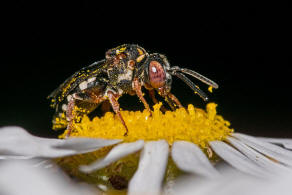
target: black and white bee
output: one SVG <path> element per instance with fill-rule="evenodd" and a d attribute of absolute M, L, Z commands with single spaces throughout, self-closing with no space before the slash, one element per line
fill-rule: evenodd
<path fill-rule="evenodd" d="M 150 96 L 154 103 L 158 103 L 155 97 L 155 91 L 164 98 L 171 108 L 182 107 L 178 99 L 171 93 L 172 75 L 176 76 L 186 83 L 193 91 L 206 101 L 208 100 L 207 95 L 202 91 L 190 80 L 183 74 L 186 74 L 196 78 L 208 85 L 214 88 L 219 88 L 216 83 L 209 79 L 192 70 L 175 66 L 171 67 L 167 59 L 164 55 L 158 53 L 148 54 L 144 48 L 134 44 L 125 44 L 106 51 L 105 59 L 94 63 L 78 71 L 70 77 L 47 97 L 51 99 L 51 106 L 55 108 L 56 112 L 53 118 L 53 129 L 63 129 L 67 128 L 68 131 L 67 136 L 69 136 L 73 128 L 74 122 L 79 122 L 83 115 L 91 112 L 99 105 L 109 102 L 113 110 L 118 116 L 126 131 L 125 136 L 129 130 L 120 113 L 120 107 L 117 99 L 124 94 L 137 95 L 151 115 L 151 110 L 143 95 L 141 88 L 144 87 L 148 90 Z"/>

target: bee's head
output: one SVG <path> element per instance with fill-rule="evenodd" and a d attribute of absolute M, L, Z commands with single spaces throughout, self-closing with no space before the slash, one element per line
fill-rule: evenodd
<path fill-rule="evenodd" d="M 151 88 L 158 89 L 162 96 L 166 94 L 171 91 L 172 75 L 176 76 L 183 81 L 197 94 L 206 101 L 208 100 L 207 95 L 194 84 L 191 80 L 187 78 L 184 74 L 187 74 L 193 77 L 214 88 L 218 88 L 218 84 L 204 76 L 192 70 L 175 66 L 171 67 L 168 61 L 165 56 L 160 54 L 155 53 L 149 55 L 142 66 L 138 69 L 137 74 L 144 83 L 144 87 L 151 89 Z"/>
<path fill-rule="evenodd" d="M 144 74 L 143 75 L 143 80 L 145 84 L 145 87 L 150 88 L 158 89 L 163 87 L 166 91 L 170 91 L 172 81 L 172 77 L 171 76 L 167 71 L 170 67 L 169 63 L 167 59 L 164 55 L 156 53 L 152 54 L 150 54 L 143 64 L 143 70 Z"/>

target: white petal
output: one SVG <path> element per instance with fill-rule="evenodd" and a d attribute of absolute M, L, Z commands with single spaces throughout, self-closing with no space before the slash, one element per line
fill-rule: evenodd
<path fill-rule="evenodd" d="M 292 166 L 292 152 L 276 145 L 266 142 L 260 140 L 250 136 L 242 134 L 236 133 L 234 133 L 233 136 L 234 137 L 240 140 L 247 145 L 253 148 L 261 153 L 287 165 L 288 165 Z"/>
<path fill-rule="evenodd" d="M 147 142 L 144 147 L 141 153 L 140 158 L 138 169 L 131 180 L 129 184 L 128 190 L 128 194 L 132 195 L 143 194 L 160 194 L 162 182 L 164 177 L 164 175 L 168 160 L 169 145 L 165 140 L 156 141 Z"/>
<path fill-rule="evenodd" d="M 33 157 L 29 156 L 24 156 L 16 155 L 18 156 L 12 155 L 1 155 L 1 150 L 0 152 L 0 160 L 9 159 L 14 160 L 12 159 L 17 160 L 21 160 L 30 159 Z"/>
<path fill-rule="evenodd" d="M 223 159 L 229 164 L 235 168 L 243 172 L 248 173 L 252 175 L 261 175 L 266 173 L 261 169 L 261 168 L 251 161 L 245 156 L 243 155 L 238 151 L 233 148 L 227 144 L 221 141 L 211 141 L 209 143 L 213 150 Z"/>
<path fill-rule="evenodd" d="M 287 171 L 289 169 L 284 166 L 269 159 L 265 156 L 253 149 L 243 143 L 235 138 L 230 137 L 226 139 L 228 140 L 228 142 L 236 148 L 250 159 L 260 166 L 264 167 L 267 171 L 273 171 L 277 172 L 281 170 L 283 171 Z"/>
<path fill-rule="evenodd" d="M 222 171 L 222 176 L 218 179 L 212 180 L 203 178 L 193 177 L 184 177 L 178 178 L 175 183 L 173 190 L 173 194 L 184 195 L 210 195 L 214 194 L 219 195 L 279 195 L 291 195 L 291 186 L 292 176 L 291 171 L 285 172 L 281 172 L 280 175 L 276 175 L 272 174 L 264 178 L 260 178 L 245 174 L 236 172 L 229 167 L 225 167 Z"/>
<path fill-rule="evenodd" d="M 64 173 L 58 169 L 52 170 L 45 169 L 32 166 L 38 162 L 29 160 L 23 161 L 14 161 L 9 160 L 0 162 L 0 187 L 0 194 L 11 195 L 75 195 L 93 195 L 99 193 L 88 186 L 82 185 L 69 180 L 71 178 L 66 177 Z"/>
<path fill-rule="evenodd" d="M 284 146 L 284 147 L 288 149 L 292 149 L 292 139 L 284 138 L 271 138 L 261 137 L 257 137 L 257 139 L 259 139 L 265 142 L 273 143 L 276 144 L 280 144 Z"/>
<path fill-rule="evenodd" d="M 96 150 L 102 147 L 115 144 L 122 140 L 106 140 L 100 139 L 78 138 L 72 138 L 63 140 L 59 139 L 54 139 L 42 138 L 31 135 L 22 128 L 18 127 L 4 127 L 0 129 L 0 159 L 16 158 L 25 159 L 38 157 L 49 158 L 53 158 L 71 155 L 83 153 L 91 151 Z"/>
<path fill-rule="evenodd" d="M 123 143 L 116 146 L 106 155 L 106 157 L 91 164 L 87 166 L 82 166 L 81 165 L 80 170 L 87 173 L 90 172 L 103 168 L 121 158 L 128 155 L 138 151 L 144 146 L 144 141 L 142 140 L 137 140 L 139 141 L 128 143 Z"/>
<path fill-rule="evenodd" d="M 32 158 L 36 156 L 44 156 L 41 154 L 45 153 L 46 155 L 51 156 L 52 154 L 52 150 L 49 146 L 48 143 L 49 143 L 46 139 L 40 138 L 40 139 L 32 135 L 27 132 L 22 128 L 18 127 L 4 127 L 0 129 L 0 155 L 2 159 L 5 158 Z M 73 154 L 73 151 L 69 150 L 61 150 L 59 151 L 58 151 L 57 155 L 68 155 Z M 63 140 L 51 139 L 53 144 L 59 143 Z"/>
<path fill-rule="evenodd" d="M 292 142 L 288 142 L 290 143 L 282 143 L 285 148 L 292 150 Z"/>
<path fill-rule="evenodd" d="M 77 153 L 85 153 L 100 149 L 100 148 L 111 145 L 116 144 L 122 141 L 123 140 L 109 139 L 105 139 L 87 138 L 70 138 L 62 140 L 63 142 L 56 144 L 53 145 L 54 148 L 58 149 L 73 150 Z"/>
<path fill-rule="evenodd" d="M 190 142 L 182 141 L 176 141 L 172 146 L 172 157 L 177 166 L 182 170 L 188 172 L 201 175 L 206 177 L 213 178 L 219 175 L 219 174 L 216 169 L 212 166 L 210 162 L 206 156 L 198 146 Z"/>

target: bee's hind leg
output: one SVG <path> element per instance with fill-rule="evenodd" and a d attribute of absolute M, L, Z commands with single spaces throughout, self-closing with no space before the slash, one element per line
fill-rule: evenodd
<path fill-rule="evenodd" d="M 70 135 L 74 127 L 74 120 L 75 120 L 77 115 L 77 111 L 75 109 L 76 101 L 82 101 L 90 103 L 94 103 L 97 104 L 102 102 L 107 99 L 105 97 L 98 94 L 94 93 L 89 90 L 84 92 L 76 93 L 72 94 L 68 99 L 68 104 L 66 112 L 66 118 L 68 123 L 67 128 L 67 132 L 66 137 L 67 139 Z"/>
<path fill-rule="evenodd" d="M 76 114 L 74 110 L 75 104 L 75 100 L 72 96 L 70 100 L 69 100 L 67 109 L 66 114 L 66 119 L 68 123 L 67 128 L 66 138 L 68 138 L 70 136 L 71 132 L 72 132 L 74 119 Z"/>

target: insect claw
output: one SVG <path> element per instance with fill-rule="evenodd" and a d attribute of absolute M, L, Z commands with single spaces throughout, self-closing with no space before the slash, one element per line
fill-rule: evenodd
<path fill-rule="evenodd" d="M 149 117 L 152 117 L 152 112 L 153 111 L 149 110 Z"/>
<path fill-rule="evenodd" d="M 124 134 L 125 138 L 126 137 L 128 136 L 128 132 L 127 130 Z"/>
<path fill-rule="evenodd" d="M 127 136 L 128 134 L 128 130 L 127 126 L 124 121 L 121 115 L 119 114 L 118 114 L 122 123 L 126 130 L 126 133 L 125 131 L 124 136 Z"/>

